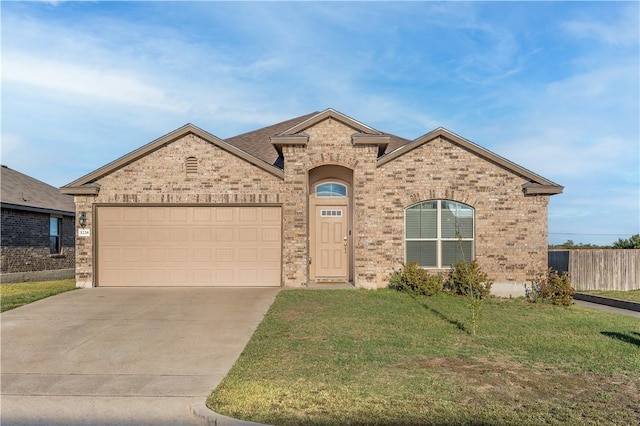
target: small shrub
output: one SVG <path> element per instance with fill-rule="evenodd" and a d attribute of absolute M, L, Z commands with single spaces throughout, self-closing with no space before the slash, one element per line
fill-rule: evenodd
<path fill-rule="evenodd" d="M 551 303 L 555 305 L 568 306 L 573 304 L 573 295 L 575 290 L 572 286 L 569 274 L 565 272 L 561 273 L 550 268 L 546 274 L 542 274 L 532 280 L 531 286 L 526 288 L 526 296 L 529 301 L 533 303 L 541 302 L 544 303 Z"/>
<path fill-rule="evenodd" d="M 475 260 L 471 262 L 463 260 L 456 263 L 453 267 L 449 275 L 448 286 L 449 290 L 459 295 L 467 296 L 471 295 L 480 299 L 486 298 L 490 295 L 491 287 L 493 283 L 485 272 L 483 272 L 478 264 Z"/>
<path fill-rule="evenodd" d="M 443 277 L 438 274 L 431 274 L 426 270 L 419 267 L 417 262 L 412 262 L 406 265 L 399 271 L 394 271 L 390 279 L 389 288 L 420 295 L 425 295 L 430 296 L 439 293 L 443 287 Z"/>

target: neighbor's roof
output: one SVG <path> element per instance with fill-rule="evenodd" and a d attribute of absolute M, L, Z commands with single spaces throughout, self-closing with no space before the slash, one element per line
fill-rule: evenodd
<path fill-rule="evenodd" d="M 2 207 L 50 213 L 57 213 L 71 215 L 75 215 L 75 204 L 72 196 L 61 194 L 59 189 L 29 176 L 2 165 L 0 179 L 1 183 L 0 200 Z"/>
<path fill-rule="evenodd" d="M 321 112 L 314 112 L 223 140 L 191 124 L 186 125 L 86 175 L 62 188 L 63 193 L 75 194 L 86 193 L 98 193 L 100 187 L 96 183 L 100 178 L 188 134 L 194 134 L 208 142 L 236 155 L 278 177 L 283 178 L 284 163 L 279 146 L 283 144 L 306 144 L 307 137 L 304 130 L 327 118 L 336 119 L 354 129 L 354 144 L 361 140 L 365 143 L 374 143 L 379 145 L 378 167 L 424 144 L 443 138 L 530 181 L 522 185 L 526 194 L 557 194 L 562 192 L 563 187 L 532 172 L 443 128 L 439 128 L 412 141 L 395 135 L 379 131 L 332 109 L 327 109 Z"/>

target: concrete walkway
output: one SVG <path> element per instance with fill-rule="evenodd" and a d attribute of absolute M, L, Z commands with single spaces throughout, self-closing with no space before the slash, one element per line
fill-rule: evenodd
<path fill-rule="evenodd" d="M 233 365 L 278 293 L 279 289 L 258 288 L 242 289 L 188 288 L 94 288 L 77 290 L 51 297 L 0 315 L 1 337 L 1 377 L 0 422 L 2 426 L 17 425 L 184 425 L 233 423 L 228 419 L 218 417 L 205 407 L 206 398 Z"/>

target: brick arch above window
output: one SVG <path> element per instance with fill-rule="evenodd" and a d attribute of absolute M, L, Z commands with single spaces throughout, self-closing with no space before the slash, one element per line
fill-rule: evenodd
<path fill-rule="evenodd" d="M 326 153 L 318 153 L 309 155 L 305 161 L 305 166 L 306 170 L 311 170 L 311 169 L 326 165 L 335 165 L 344 167 L 352 170 L 355 169 L 358 163 L 358 160 L 354 154 L 340 153 L 328 152 Z"/>

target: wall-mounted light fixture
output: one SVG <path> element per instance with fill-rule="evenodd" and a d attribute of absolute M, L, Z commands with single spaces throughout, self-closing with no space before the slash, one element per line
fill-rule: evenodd
<path fill-rule="evenodd" d="M 87 222 L 87 219 L 86 212 L 82 212 L 79 217 L 79 223 L 80 227 L 85 227 Z"/>

